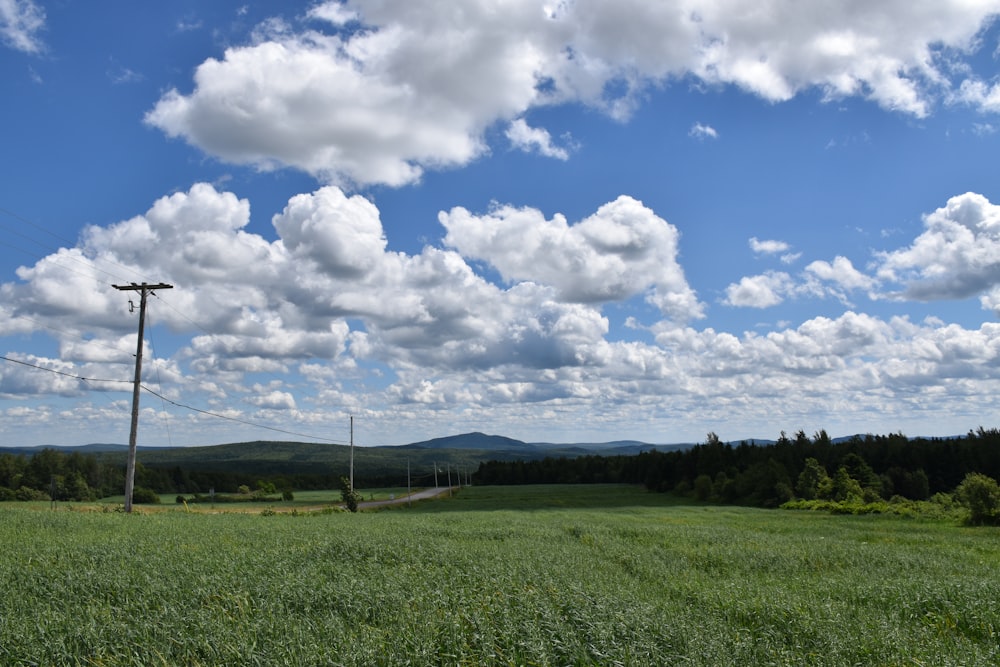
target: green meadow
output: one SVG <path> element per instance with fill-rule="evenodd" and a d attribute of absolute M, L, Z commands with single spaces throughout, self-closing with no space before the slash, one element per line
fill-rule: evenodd
<path fill-rule="evenodd" d="M 0 504 L 0 665 L 994 665 L 1000 662 L 1000 529 L 962 527 L 957 520 L 864 516 L 682 504 L 669 497 L 626 486 L 465 487 L 456 496 L 378 512 L 202 512 L 167 506 L 128 515 L 87 505 L 27 506 L 13 503 Z"/>

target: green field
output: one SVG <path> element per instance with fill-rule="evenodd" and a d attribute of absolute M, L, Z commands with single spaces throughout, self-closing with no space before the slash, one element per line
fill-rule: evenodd
<path fill-rule="evenodd" d="M 383 512 L 306 514 L 188 513 L 176 508 L 133 514 L 34 509 L 11 503 L 0 506 L 0 664 L 9 665 L 823 665 L 994 665 L 1000 662 L 1000 531 L 995 528 L 965 528 L 958 522 L 687 505 L 631 487 L 544 487 L 468 487 L 454 497 Z"/>

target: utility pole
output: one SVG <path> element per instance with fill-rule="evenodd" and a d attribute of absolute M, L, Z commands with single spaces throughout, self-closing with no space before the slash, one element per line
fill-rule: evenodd
<path fill-rule="evenodd" d="M 125 484 L 125 512 L 132 512 L 136 450 L 136 442 L 138 422 L 143 341 L 144 337 L 144 324 L 147 295 L 156 289 L 172 289 L 172 285 L 161 283 L 153 285 L 132 283 L 128 285 L 111 285 L 116 289 L 123 291 L 140 291 L 140 306 L 137 347 L 133 391 L 130 434 Z"/>
<path fill-rule="evenodd" d="M 350 417 L 350 450 L 349 471 L 350 478 L 349 480 L 350 490 L 353 494 L 354 488 L 354 449 L 353 426 L 353 414 Z"/>

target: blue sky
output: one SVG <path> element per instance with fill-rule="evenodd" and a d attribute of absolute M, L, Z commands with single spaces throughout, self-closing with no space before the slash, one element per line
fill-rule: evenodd
<path fill-rule="evenodd" d="M 144 371 L 139 444 L 179 446 L 274 438 L 347 441 L 351 414 L 358 444 L 399 444 L 471 430 L 556 442 L 636 439 L 659 443 L 776 436 L 781 432 L 952 434 L 997 424 L 1000 413 L 1000 150 L 1000 1 L 903 0 L 868 4 L 743 0 L 644 1 L 530 0 L 157 3 L 0 0 L 0 122 L 4 128 L 0 183 L 0 446 L 127 441 L 137 316 L 113 283 L 172 283 L 150 299 Z"/>

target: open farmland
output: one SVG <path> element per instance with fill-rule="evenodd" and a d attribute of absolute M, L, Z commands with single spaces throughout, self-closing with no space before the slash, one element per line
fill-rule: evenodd
<path fill-rule="evenodd" d="M 198 514 L 177 510 L 132 514 L 30 509 L 8 503 L 0 508 L 0 539 L 7 546 L 0 561 L 0 664 L 119 665 L 628 664 L 989 665 L 1000 661 L 1000 532 L 961 527 L 955 522 L 671 504 L 670 498 L 631 487 L 468 487 L 452 499 L 427 502 L 408 509 L 356 514 Z"/>

